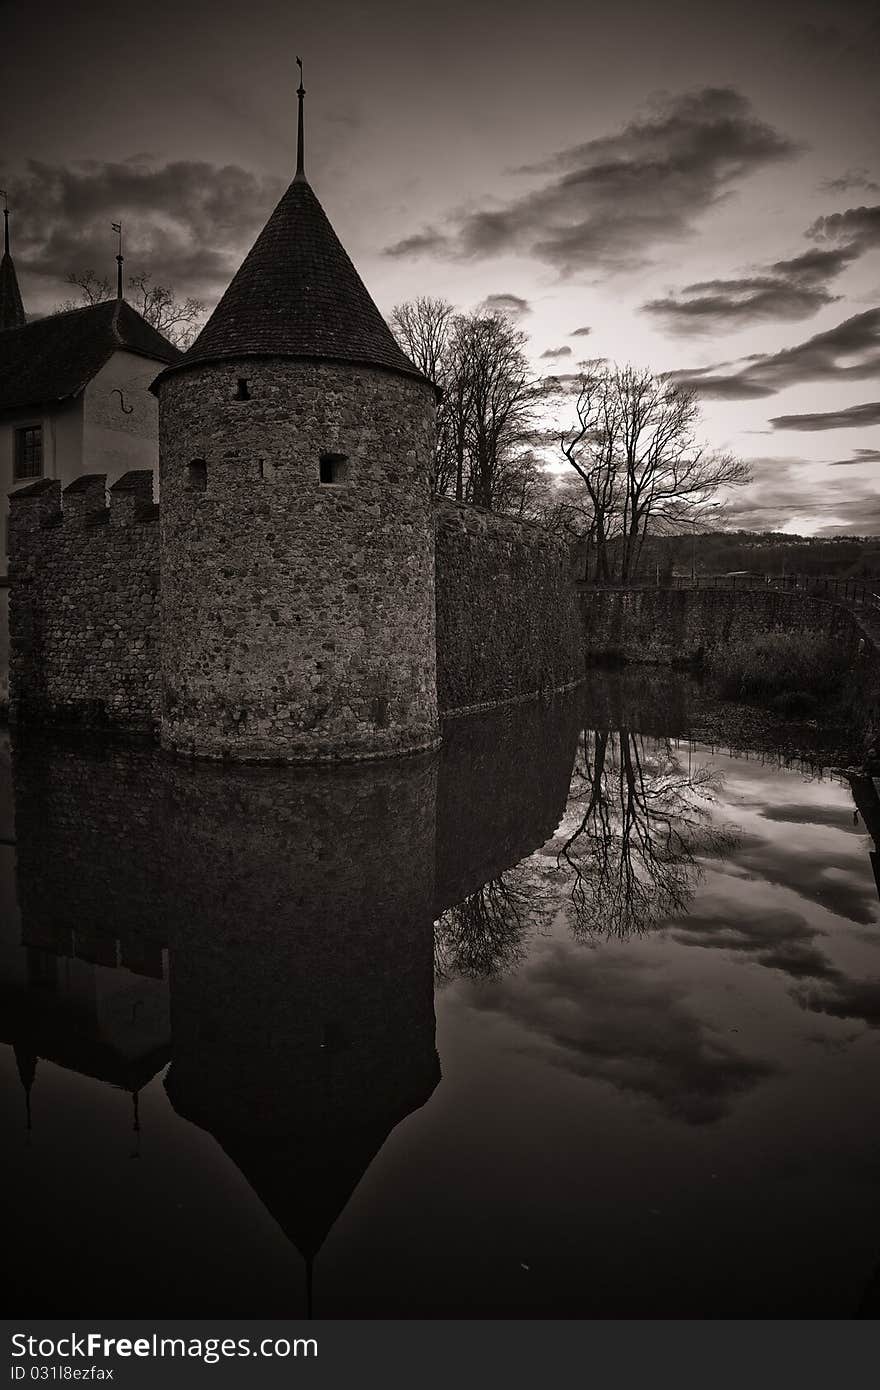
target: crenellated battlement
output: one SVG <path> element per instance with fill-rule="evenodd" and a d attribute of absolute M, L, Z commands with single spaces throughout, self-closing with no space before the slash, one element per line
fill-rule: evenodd
<path fill-rule="evenodd" d="M 82 475 L 62 491 L 59 480 L 42 479 L 10 494 L 9 558 L 13 600 L 10 613 L 10 717 L 19 722 L 71 722 L 155 729 L 159 715 L 159 609 L 160 569 L 158 507 L 152 502 L 152 471 L 138 470 L 124 474 L 108 490 L 106 474 Z"/>

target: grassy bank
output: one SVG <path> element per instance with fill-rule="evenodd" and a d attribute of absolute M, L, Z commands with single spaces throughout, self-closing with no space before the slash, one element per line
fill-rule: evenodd
<path fill-rule="evenodd" d="M 849 656 L 843 645 L 818 632 L 767 632 L 739 640 L 714 653 L 708 668 L 723 698 L 764 706 L 785 717 L 804 718 L 822 716 L 843 720 L 849 718 L 856 695 L 854 675 Z"/>

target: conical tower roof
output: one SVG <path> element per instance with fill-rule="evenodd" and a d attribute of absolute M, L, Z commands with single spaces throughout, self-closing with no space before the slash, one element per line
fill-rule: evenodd
<path fill-rule="evenodd" d="M 9 234 L 9 210 L 4 208 L 4 250 L 0 266 L 0 331 L 24 326 L 26 321 L 23 305 L 13 261 L 10 253 Z"/>
<path fill-rule="evenodd" d="M 159 379 L 197 363 L 254 356 L 277 356 L 373 365 L 420 379 L 425 379 L 401 350 L 335 233 L 319 201 L 303 174 L 297 173 L 201 333 L 180 363 L 162 374 Z"/>

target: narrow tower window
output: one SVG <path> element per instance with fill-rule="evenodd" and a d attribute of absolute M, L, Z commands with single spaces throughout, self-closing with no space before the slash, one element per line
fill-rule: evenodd
<path fill-rule="evenodd" d="M 329 453 L 321 455 L 319 474 L 321 484 L 343 484 L 347 481 L 348 471 L 348 457 L 342 454 Z"/>
<path fill-rule="evenodd" d="M 194 459 L 189 463 L 187 471 L 187 484 L 189 489 L 193 491 L 205 492 L 207 487 L 207 463 L 202 459 Z"/>
<path fill-rule="evenodd" d="M 238 378 L 237 383 L 237 388 L 235 396 L 235 400 L 246 400 L 250 399 L 250 393 L 248 387 L 248 380 L 244 378 Z"/>

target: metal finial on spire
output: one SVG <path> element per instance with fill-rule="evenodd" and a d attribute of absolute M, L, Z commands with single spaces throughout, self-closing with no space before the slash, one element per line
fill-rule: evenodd
<path fill-rule="evenodd" d="M 118 252 L 116 257 L 117 267 L 117 298 L 121 300 L 123 297 L 123 264 L 124 260 L 123 249 L 123 230 L 121 221 L 111 223 L 112 230 L 118 234 Z"/>
<path fill-rule="evenodd" d="M 301 58 L 297 56 L 296 61 L 298 65 L 300 79 L 297 91 L 298 101 L 297 163 L 296 172 L 296 177 L 305 179 L 304 166 L 304 102 L 305 90 L 303 84 L 303 64 Z"/>
<path fill-rule="evenodd" d="M 9 226 L 9 217 L 8 196 L 6 190 L 0 190 L 0 194 L 3 198 L 4 202 L 4 251 L 6 255 L 10 255 Z"/>

